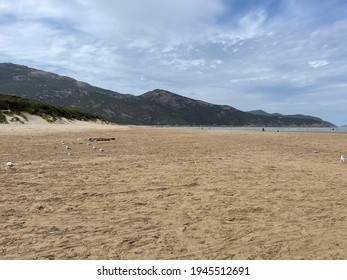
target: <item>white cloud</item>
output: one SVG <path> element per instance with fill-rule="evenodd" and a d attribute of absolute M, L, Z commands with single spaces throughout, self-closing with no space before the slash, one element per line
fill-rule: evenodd
<path fill-rule="evenodd" d="M 206 63 L 205 59 L 193 59 L 189 60 L 185 59 L 179 59 L 175 58 L 169 61 L 161 61 L 162 64 L 171 67 L 173 67 L 178 70 L 187 70 L 190 68 L 198 68 L 205 67 Z"/>
<path fill-rule="evenodd" d="M 253 11 L 244 16 L 239 20 L 240 36 L 244 36 L 247 38 L 251 38 L 262 33 L 262 26 L 264 22 L 266 19 L 266 13 L 265 11 L 261 11 L 253 12 Z"/>
<path fill-rule="evenodd" d="M 224 63 L 222 62 L 224 61 L 217 59 L 213 59 L 215 60 L 210 61 L 210 66 L 211 68 L 215 68 Z"/>
<path fill-rule="evenodd" d="M 188 1 L 184 0 L 170 1 L 152 0 L 112 1 L 100 0 L 98 1 L 80 1 L 90 13 L 90 23 L 80 23 L 85 32 L 90 32 L 98 36 L 102 34 L 108 39 L 113 39 L 123 37 L 141 40 L 144 39 L 153 43 L 157 43 L 159 38 L 165 40 L 178 44 L 184 41 L 189 41 L 202 35 L 206 32 L 219 14 L 223 12 L 223 8 L 222 1 L 209 0 L 205 1 L 193 0 Z"/>
<path fill-rule="evenodd" d="M 258 77 L 250 77 L 246 78 L 234 79 L 230 80 L 231 83 L 248 82 L 257 81 L 265 80 L 268 80 L 274 77 L 268 76 L 260 76 Z"/>
<path fill-rule="evenodd" d="M 319 60 L 315 61 L 311 61 L 308 63 L 310 67 L 315 68 L 317 68 L 328 65 L 329 63 L 329 61 L 325 60 Z"/>

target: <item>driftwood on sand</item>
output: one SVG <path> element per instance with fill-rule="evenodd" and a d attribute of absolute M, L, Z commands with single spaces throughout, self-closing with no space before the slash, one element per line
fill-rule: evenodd
<path fill-rule="evenodd" d="M 93 137 L 86 139 L 91 142 L 102 141 L 110 141 L 115 140 L 115 138 L 111 138 L 97 137 Z"/>

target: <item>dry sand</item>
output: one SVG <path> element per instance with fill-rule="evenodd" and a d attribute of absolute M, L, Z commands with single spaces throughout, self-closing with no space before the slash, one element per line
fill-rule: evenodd
<path fill-rule="evenodd" d="M 347 259 L 347 222 L 346 217 L 347 165 L 338 161 L 341 154 L 347 155 L 347 134 L 335 132 L 327 133 L 284 133 L 252 131 L 220 131 L 192 129 L 129 127 L 85 124 L 45 125 L 38 123 L 29 125 L 0 125 L 0 148 L 0 259 Z M 115 141 L 96 143 L 97 148 L 103 147 L 105 153 L 101 154 L 84 140 L 89 137 L 116 137 Z M 7 160 L 12 160 L 15 166 L 12 170 L 5 167 Z M 61 140 L 71 147 L 72 156 L 67 156 L 67 151 Z"/>

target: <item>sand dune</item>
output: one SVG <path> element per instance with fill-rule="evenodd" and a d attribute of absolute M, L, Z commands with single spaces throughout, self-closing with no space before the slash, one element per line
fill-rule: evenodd
<path fill-rule="evenodd" d="M 69 124 L 40 124 L 34 125 L 1 125 L 0 176 L 0 259 L 347 259 L 347 222 L 346 218 L 347 166 L 339 161 L 340 154 L 347 154 L 347 134 L 334 132 L 328 133 L 285 133 L 249 131 L 220 131 L 189 129 L 129 127 L 79 123 Z M 90 137 L 115 137 L 115 141 L 97 142 L 95 147 L 105 149 L 104 154 L 93 148 L 84 140 Z M 15 166 L 12 170 L 4 167 L 7 160 L 13 161 Z M 71 147 L 72 156 L 67 156 L 67 151 L 61 140 Z"/>

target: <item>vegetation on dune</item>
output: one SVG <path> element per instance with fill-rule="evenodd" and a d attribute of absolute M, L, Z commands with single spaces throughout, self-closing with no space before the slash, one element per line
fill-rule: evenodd
<path fill-rule="evenodd" d="M 0 123 L 6 123 L 6 119 L 5 115 L 10 115 L 17 114 L 22 116 L 21 113 L 23 112 L 39 116 L 48 121 L 49 122 L 54 122 L 60 119 L 65 118 L 69 120 L 95 121 L 100 118 L 87 113 L 81 112 L 76 110 L 66 109 L 59 107 L 46 104 L 39 101 L 10 95 L 0 94 Z"/>

